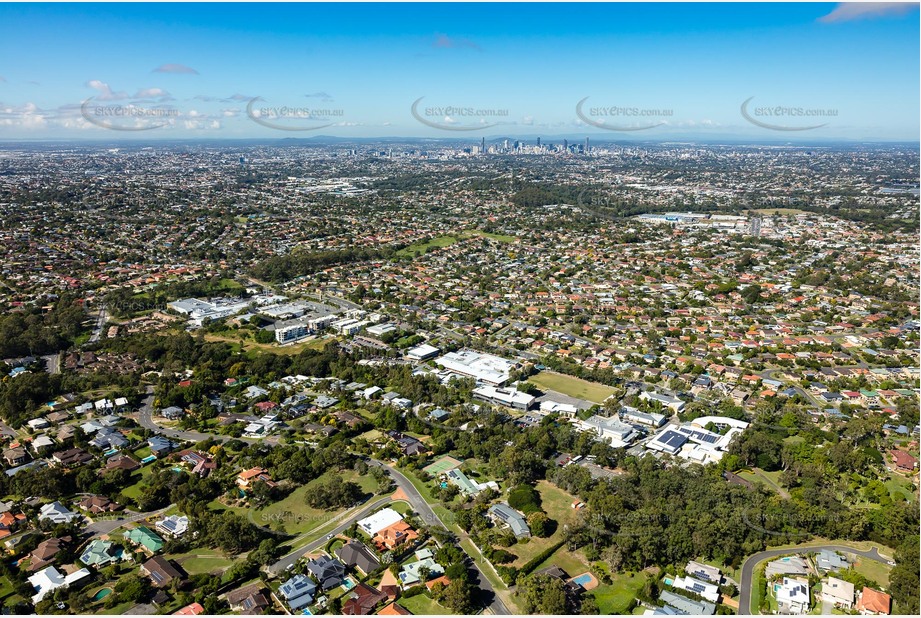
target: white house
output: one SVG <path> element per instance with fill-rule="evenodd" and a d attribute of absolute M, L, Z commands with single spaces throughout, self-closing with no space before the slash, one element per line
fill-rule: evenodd
<path fill-rule="evenodd" d="M 50 566 L 27 578 L 35 590 L 36 594 L 32 598 L 33 603 L 38 603 L 50 592 L 62 587 L 66 588 L 73 583 L 81 580 L 90 576 L 90 572 L 85 568 L 80 569 L 70 574 L 64 575 L 59 572 L 54 566 Z"/>

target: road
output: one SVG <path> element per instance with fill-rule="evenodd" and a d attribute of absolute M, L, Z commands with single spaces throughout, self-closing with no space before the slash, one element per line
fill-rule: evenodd
<path fill-rule="evenodd" d="M 139 410 L 138 422 L 140 426 L 153 432 L 171 438 L 195 442 L 201 442 L 209 439 L 213 439 L 221 442 L 225 442 L 236 438 L 226 435 L 177 430 L 161 426 L 154 421 L 153 416 L 154 387 L 148 385 L 147 390 L 147 394 Z M 242 437 L 237 439 L 246 442 L 250 442 L 254 440 Z"/>
<path fill-rule="evenodd" d="M 107 320 L 107 311 L 104 305 L 100 307 L 93 333 L 88 341 L 90 343 L 95 343 L 100 339 Z"/>
<path fill-rule="evenodd" d="M 353 520 L 364 518 L 391 502 L 391 498 L 387 496 L 370 503 L 352 517 L 343 517 L 343 522 L 328 532 L 326 536 L 322 536 L 316 540 L 294 550 L 268 567 L 269 573 L 277 576 L 281 574 L 291 565 L 304 556 L 319 549 L 325 545 L 330 535 L 334 536 L 343 532 L 351 526 Z M 294 540 L 294 544 L 317 532 L 313 531 Z"/>
<path fill-rule="evenodd" d="M 870 550 L 861 550 L 841 545 L 828 544 L 830 545 L 811 545 L 782 549 L 767 550 L 748 557 L 742 565 L 740 582 L 739 615 L 752 615 L 751 606 L 751 594 L 755 567 L 762 561 L 799 552 L 816 552 L 823 550 L 835 551 L 845 554 L 851 554 L 883 563 L 888 563 L 889 559 L 880 555 L 877 547 Z M 754 615 L 760 614 L 756 609 Z"/>
<path fill-rule="evenodd" d="M 139 513 L 128 511 L 118 514 L 113 514 L 110 516 L 101 516 L 94 519 L 92 523 L 87 524 L 83 529 L 84 532 L 89 534 L 90 538 L 109 533 L 128 523 L 132 523 L 163 514 L 175 505 L 172 504 L 164 508 L 149 512 L 143 513 Z"/>
<path fill-rule="evenodd" d="M 61 352 L 47 355 L 41 357 L 45 360 L 47 373 L 52 375 L 60 373 L 60 366 Z"/>

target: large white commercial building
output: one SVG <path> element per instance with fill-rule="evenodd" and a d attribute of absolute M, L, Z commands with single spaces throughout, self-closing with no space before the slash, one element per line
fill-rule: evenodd
<path fill-rule="evenodd" d="M 481 353 L 468 349 L 464 349 L 459 351 L 446 354 L 435 360 L 437 364 L 452 372 L 495 386 L 501 386 L 508 382 L 510 371 L 517 366 L 515 362 L 493 355 Z"/>
<path fill-rule="evenodd" d="M 584 420 L 577 421 L 577 425 L 581 431 L 595 431 L 598 435 L 598 440 L 608 442 L 612 447 L 619 448 L 629 445 L 637 436 L 637 432 L 629 425 L 624 423 L 613 417 L 604 417 L 596 415 Z"/>
<path fill-rule="evenodd" d="M 520 410 L 526 410 L 530 408 L 536 398 L 528 393 L 523 392 L 510 388 L 497 388 L 488 385 L 484 385 L 476 388 L 472 391 L 473 396 L 486 402 L 504 406 Z"/>

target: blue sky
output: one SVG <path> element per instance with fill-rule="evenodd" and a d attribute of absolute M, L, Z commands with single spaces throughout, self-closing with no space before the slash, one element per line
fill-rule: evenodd
<path fill-rule="evenodd" d="M 0 139 L 41 138 L 171 138 L 309 137 L 317 134 L 347 137 L 462 137 L 477 142 L 481 136 L 558 135 L 653 139 L 679 138 L 918 140 L 919 128 L 919 20 L 917 5 L 752 4 L 306 4 L 233 4 L 0 4 Z"/>

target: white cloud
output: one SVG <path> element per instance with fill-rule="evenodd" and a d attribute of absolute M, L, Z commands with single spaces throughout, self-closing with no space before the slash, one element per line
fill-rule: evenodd
<path fill-rule="evenodd" d="M 199 75 L 198 71 L 185 65 L 172 63 L 167 63 L 155 68 L 152 72 L 162 73 L 185 74 L 190 74 Z"/>
<path fill-rule="evenodd" d="M 98 91 L 100 94 L 95 97 L 99 100 L 105 100 L 110 101 L 114 100 L 127 99 L 128 97 L 127 93 L 123 92 L 113 92 L 108 84 L 99 80 L 90 80 L 86 85 Z"/>
<path fill-rule="evenodd" d="M 136 94 L 131 98 L 137 99 L 160 98 L 166 98 L 171 96 L 168 92 L 160 88 L 152 87 L 154 88 L 147 88 L 138 90 Z"/>
<path fill-rule="evenodd" d="M 918 8 L 918 3 L 888 2 L 847 2 L 839 4 L 828 14 L 817 20 L 823 23 L 835 23 L 863 19 L 904 15 Z"/>

